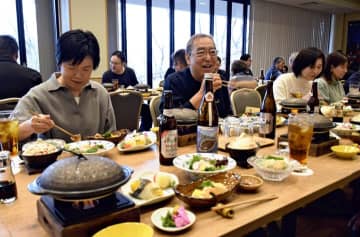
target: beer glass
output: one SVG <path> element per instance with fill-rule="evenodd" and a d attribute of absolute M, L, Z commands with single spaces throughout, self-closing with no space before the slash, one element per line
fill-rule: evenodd
<path fill-rule="evenodd" d="M 308 114 L 299 114 L 295 115 L 290 113 L 288 120 L 288 137 L 290 158 L 294 159 L 304 165 L 307 164 L 307 158 L 309 150 L 311 143 L 313 132 L 313 128 L 312 115 Z"/>
<path fill-rule="evenodd" d="M 0 203 L 7 204 L 12 202 L 16 200 L 17 196 L 17 191 L 14 174 L 13 175 L 11 161 L 9 153 L 9 151 L 0 151 Z"/>
<path fill-rule="evenodd" d="M 18 119 L 13 116 L 12 115 L 12 111 L 0 111 L 0 150 L 6 150 L 10 151 L 11 155 L 17 155 L 18 153 L 18 143 L 19 123 Z"/>

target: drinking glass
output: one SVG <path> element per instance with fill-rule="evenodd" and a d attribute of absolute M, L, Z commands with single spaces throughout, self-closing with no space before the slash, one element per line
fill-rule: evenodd
<path fill-rule="evenodd" d="M 7 110 L 5 111 L 0 111 L 0 150 L 6 150 L 10 151 L 11 155 L 17 155 L 18 153 L 18 146 L 19 120 L 12 115 L 12 111 Z"/>
<path fill-rule="evenodd" d="M 112 79 L 113 89 L 114 91 L 118 89 L 119 87 L 119 80 L 117 79 Z"/>
<path fill-rule="evenodd" d="M 313 124 L 312 115 L 308 114 L 299 114 L 295 115 L 290 113 L 288 120 L 288 132 L 289 152 L 290 158 L 297 160 L 300 163 L 304 165 L 307 164 L 307 158 L 312 138 L 313 132 Z"/>
<path fill-rule="evenodd" d="M 229 116 L 225 118 L 224 123 L 224 133 L 225 137 L 236 137 L 240 136 L 240 122 L 239 118 L 233 117 L 234 116 Z"/>

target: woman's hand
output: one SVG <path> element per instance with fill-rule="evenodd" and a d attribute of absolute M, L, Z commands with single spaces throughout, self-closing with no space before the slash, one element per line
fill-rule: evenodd
<path fill-rule="evenodd" d="M 52 128 L 54 127 L 54 123 L 52 119 L 51 120 L 50 115 L 38 114 L 40 115 L 36 115 L 32 116 L 31 121 L 31 126 L 34 131 L 34 133 L 42 133 L 46 132 Z"/>

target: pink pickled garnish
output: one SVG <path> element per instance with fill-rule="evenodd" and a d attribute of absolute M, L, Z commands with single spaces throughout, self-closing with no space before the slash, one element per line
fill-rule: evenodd
<path fill-rule="evenodd" d="M 187 215 L 184 207 L 179 207 L 177 210 L 177 212 L 173 214 L 173 219 L 177 228 L 182 227 L 187 225 L 191 222 L 190 221 Z"/>

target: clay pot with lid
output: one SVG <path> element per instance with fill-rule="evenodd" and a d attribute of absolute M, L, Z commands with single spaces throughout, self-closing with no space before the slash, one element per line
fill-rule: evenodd
<path fill-rule="evenodd" d="M 318 141 L 325 141 L 329 140 L 329 131 L 336 126 L 330 119 L 320 114 L 318 114 L 314 113 L 312 118 L 314 127 L 313 134 L 313 138 Z"/>
<path fill-rule="evenodd" d="M 87 199 L 97 199 L 114 193 L 118 188 L 129 180 L 133 171 L 128 167 L 119 165 L 111 159 L 99 156 L 88 156 L 85 158 L 81 158 L 74 156 L 57 161 L 45 169 L 41 175 L 31 183 L 28 185 L 28 189 L 31 193 L 39 195 L 51 195 L 56 199 L 68 201 Z"/>
<path fill-rule="evenodd" d="M 283 114 L 287 114 L 292 113 L 295 109 L 298 113 L 302 112 L 306 112 L 307 101 L 303 99 L 299 98 L 288 98 L 290 99 L 286 99 L 280 102 L 281 107 L 282 105 L 281 111 Z"/>

